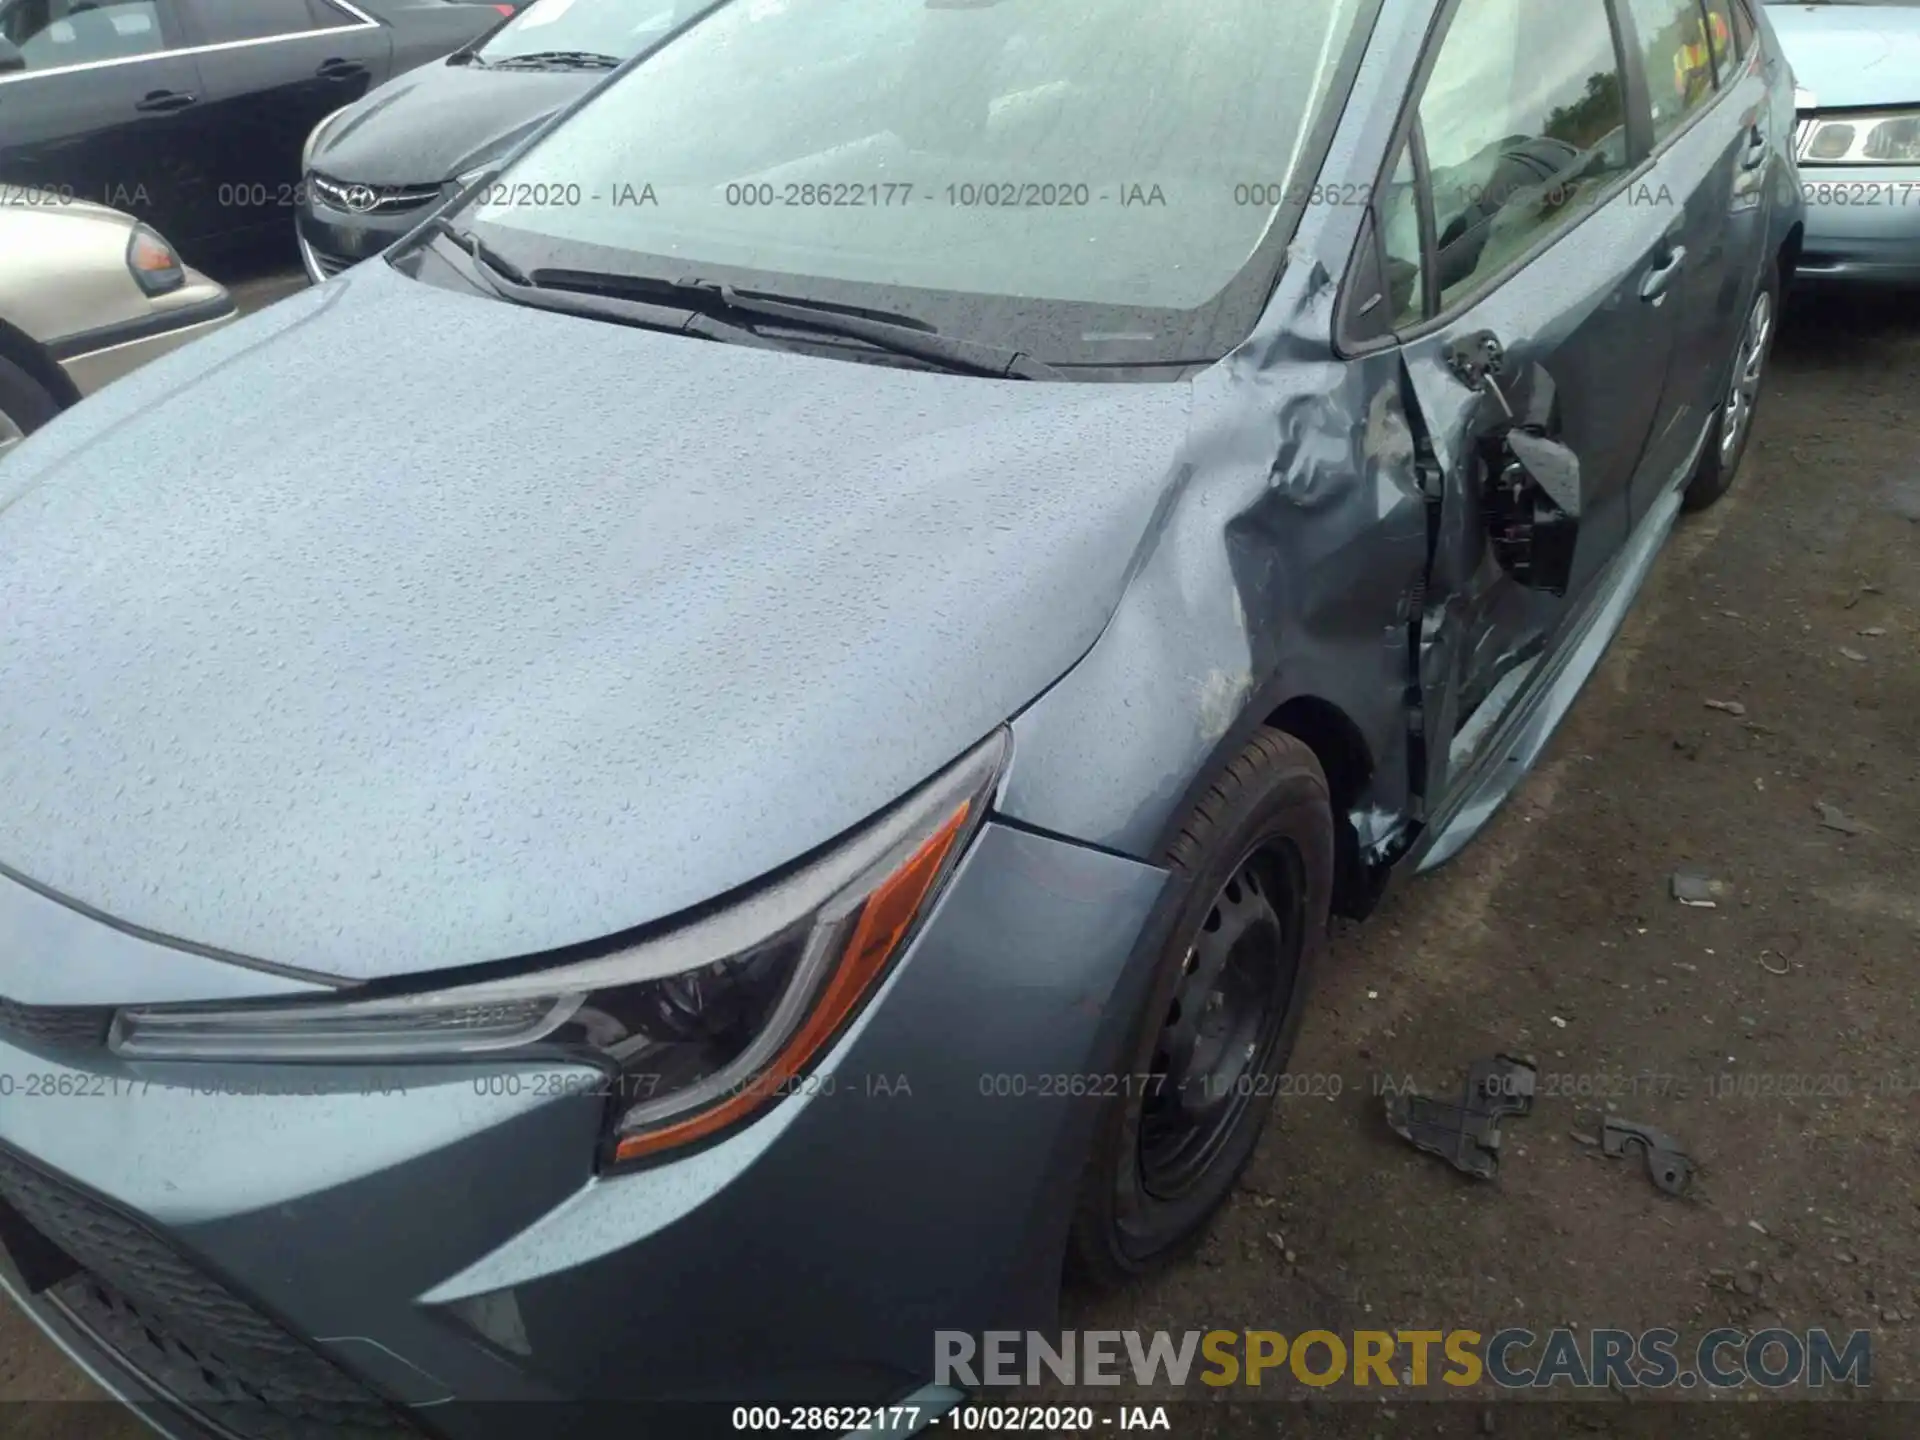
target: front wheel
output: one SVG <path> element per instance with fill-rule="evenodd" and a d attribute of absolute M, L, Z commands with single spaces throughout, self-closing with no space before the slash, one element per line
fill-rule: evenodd
<path fill-rule="evenodd" d="M 1754 417 L 1777 322 L 1780 293 L 1777 267 L 1769 264 L 1751 303 L 1738 340 L 1729 383 L 1701 460 L 1683 495 L 1683 507 L 1690 511 L 1703 509 L 1720 499 L 1732 484 L 1751 437 Z"/>
<path fill-rule="evenodd" d="M 1333 875 L 1334 829 L 1326 779 L 1312 750 L 1295 737 L 1270 729 L 1259 732 L 1196 805 L 1166 856 L 1167 867 L 1188 883 L 1171 941 L 1159 958 L 1146 1007 L 1137 1020 L 1128 1081 L 1102 1111 L 1068 1246 L 1070 1274 L 1098 1285 L 1117 1285 L 1192 1247 L 1250 1160 L 1285 1075 L 1327 932 Z"/>

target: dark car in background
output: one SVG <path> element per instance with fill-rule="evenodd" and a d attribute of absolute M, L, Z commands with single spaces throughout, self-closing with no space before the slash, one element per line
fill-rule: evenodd
<path fill-rule="evenodd" d="M 417 69 L 328 116 L 309 138 L 303 162 L 306 178 L 297 222 L 303 264 L 316 282 L 380 251 L 411 229 L 429 206 L 450 196 L 617 65 L 662 38 L 709 0 L 536 0 L 507 23 L 435 64 Z"/>
<path fill-rule="evenodd" d="M 0 184 L 111 205 L 153 225 L 193 256 L 210 243 L 284 231 L 298 198 L 302 144 L 318 120 L 392 77 L 465 44 L 513 12 L 515 5 L 433 0 L 0 0 Z"/>

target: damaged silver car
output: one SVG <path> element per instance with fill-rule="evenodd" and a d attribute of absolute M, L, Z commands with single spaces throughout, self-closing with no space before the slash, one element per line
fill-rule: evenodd
<path fill-rule="evenodd" d="M 501 1433 L 485 1401 L 905 1405 L 920 1424 L 956 1397 L 934 1387 L 934 1331 L 1052 1330 L 1062 1266 L 1117 1283 L 1182 1251 L 1225 1200 L 1279 1094 L 1333 913 L 1365 915 L 1391 877 L 1453 856 L 1525 774 L 1615 631 L 1682 509 L 1713 503 L 1738 475 L 1801 225 L 1791 76 L 1748 0 L 730 0 L 689 18 L 381 256 L 157 362 L 28 437 L 0 471 L 0 935 L 0 1073 L 34 1073 L 48 1096 L 0 1105 L 0 1229 L 7 1286 L 95 1373 L 175 1426 L 263 1436 L 407 1426 L 454 1437 Z"/>

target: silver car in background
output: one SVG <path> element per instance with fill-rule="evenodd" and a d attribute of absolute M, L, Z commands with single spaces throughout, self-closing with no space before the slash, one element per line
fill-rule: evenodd
<path fill-rule="evenodd" d="M 1797 150 L 1807 210 L 1805 246 L 1798 270 L 1800 280 L 1920 284 L 1920 0 L 1770 0 L 1767 12 L 1796 78 Z"/>
<path fill-rule="evenodd" d="M 236 305 L 223 287 L 185 265 L 164 237 L 125 213 L 56 192 L 0 187 L 0 457 L 66 407 L 145 362 L 233 321 Z"/>

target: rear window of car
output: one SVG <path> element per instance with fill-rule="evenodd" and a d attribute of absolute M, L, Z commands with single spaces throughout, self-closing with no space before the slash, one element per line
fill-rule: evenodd
<path fill-rule="evenodd" d="M 283 37 L 356 23 L 352 16 L 318 0 L 184 0 L 206 43 L 228 43 L 237 41 Z"/>
<path fill-rule="evenodd" d="M 125 0 L 121 3 L 88 6 L 85 0 L 26 0 L 0 9 L 0 32 L 20 50 L 29 71 L 135 57 L 164 50 L 165 45 L 154 0 Z"/>

